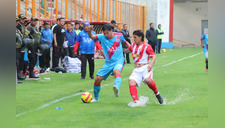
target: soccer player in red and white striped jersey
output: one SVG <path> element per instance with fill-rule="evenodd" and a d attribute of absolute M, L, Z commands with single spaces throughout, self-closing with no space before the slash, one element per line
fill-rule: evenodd
<path fill-rule="evenodd" d="M 134 101 L 134 102 L 129 103 L 128 106 L 134 107 L 139 106 L 143 106 L 145 105 L 147 101 L 145 100 L 139 99 L 137 93 L 137 88 L 139 88 L 142 82 L 142 81 L 146 84 L 147 84 L 150 89 L 154 92 L 160 104 L 164 103 L 163 102 L 163 99 L 160 94 L 153 79 L 153 71 L 152 67 L 156 60 L 156 57 L 154 52 L 151 46 L 145 42 L 144 41 L 144 34 L 141 30 L 137 30 L 133 32 L 134 42 L 136 43 L 131 44 L 129 48 L 128 48 L 130 52 L 132 52 L 133 59 L 135 68 L 132 73 L 129 79 L 129 81 L 130 93 Z M 151 62 L 150 60 L 151 57 Z"/>

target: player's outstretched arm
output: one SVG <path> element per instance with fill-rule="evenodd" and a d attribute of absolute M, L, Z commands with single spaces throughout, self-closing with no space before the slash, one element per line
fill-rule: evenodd
<path fill-rule="evenodd" d="M 128 48 L 130 47 L 130 45 L 127 41 L 124 43 L 122 44 Z"/>

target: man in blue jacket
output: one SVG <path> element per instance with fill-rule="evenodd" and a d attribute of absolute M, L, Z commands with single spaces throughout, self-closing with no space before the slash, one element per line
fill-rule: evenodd
<path fill-rule="evenodd" d="M 78 47 L 80 47 L 80 51 L 81 55 L 80 60 L 81 58 L 81 78 L 79 79 L 85 79 L 86 73 L 86 67 L 87 61 L 88 59 L 89 67 L 89 74 L 91 79 L 94 79 L 94 75 L 93 77 L 94 71 L 94 60 L 95 44 L 97 49 L 97 50 L 101 49 L 101 48 L 100 44 L 98 40 L 96 40 L 89 38 L 87 31 L 88 30 L 88 26 L 90 26 L 90 23 L 87 22 L 83 24 L 84 28 L 85 29 L 81 31 L 77 37 L 75 46 L 74 51 L 75 56 L 77 56 L 77 51 Z M 92 30 L 92 34 L 96 35 L 97 34 L 93 31 Z"/>
<path fill-rule="evenodd" d="M 69 23 L 67 23 L 67 28 L 65 38 L 65 43 L 64 41 L 65 45 L 64 43 L 65 55 L 67 56 L 74 57 L 74 46 L 76 41 L 76 37 L 77 37 L 76 33 L 73 29 L 73 24 Z"/>
<path fill-rule="evenodd" d="M 41 30 L 42 38 L 42 43 L 47 43 L 49 48 L 47 52 L 41 56 L 39 58 L 40 66 L 41 68 L 40 73 L 44 73 L 46 70 L 46 69 L 50 67 L 50 48 L 52 44 L 53 38 L 53 34 L 51 29 L 50 28 L 49 23 L 45 21 L 43 25 L 44 28 Z"/>

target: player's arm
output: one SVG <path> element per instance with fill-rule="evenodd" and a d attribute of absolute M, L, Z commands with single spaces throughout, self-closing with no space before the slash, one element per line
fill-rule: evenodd
<path fill-rule="evenodd" d="M 121 44 L 128 48 L 130 47 L 130 45 L 127 41 L 124 43 Z"/>
<path fill-rule="evenodd" d="M 201 38 L 201 45 L 203 49 L 204 47 L 204 36 L 205 38 L 204 34 Z"/>
<path fill-rule="evenodd" d="M 148 46 L 148 48 L 146 50 L 147 53 L 151 59 L 151 61 L 148 66 L 148 71 L 150 72 L 151 71 L 154 64 L 156 60 L 156 57 L 154 52 L 151 46 Z"/>
<path fill-rule="evenodd" d="M 97 35 L 92 34 L 91 32 L 93 29 L 93 27 L 92 26 L 88 26 L 88 30 L 87 30 L 89 37 L 90 38 L 96 40 L 98 40 Z"/>

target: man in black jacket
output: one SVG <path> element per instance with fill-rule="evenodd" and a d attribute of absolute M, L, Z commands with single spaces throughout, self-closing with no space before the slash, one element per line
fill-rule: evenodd
<path fill-rule="evenodd" d="M 128 44 L 131 44 L 130 37 L 128 29 L 127 31 L 128 27 L 126 23 L 125 25 L 124 23 L 123 28 L 121 31 L 121 32 L 123 35 L 126 41 L 130 43 Z M 129 56 L 129 53 L 126 54 L 126 59 L 128 64 L 132 64 L 130 62 Z M 124 46 L 123 44 L 123 48 L 127 48 Z M 125 56 L 125 53 L 124 54 Z"/>
<path fill-rule="evenodd" d="M 154 29 L 154 24 L 152 23 L 150 23 L 150 30 L 149 28 L 146 32 L 146 37 L 148 41 L 148 44 L 150 44 L 154 52 L 155 52 L 155 47 L 157 44 L 157 31 L 158 30 Z"/>

